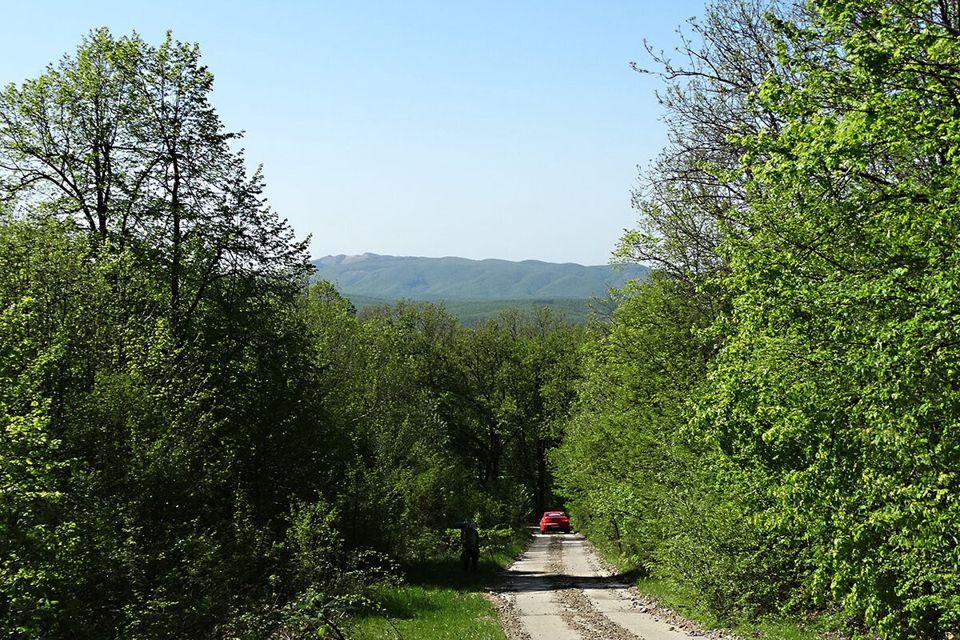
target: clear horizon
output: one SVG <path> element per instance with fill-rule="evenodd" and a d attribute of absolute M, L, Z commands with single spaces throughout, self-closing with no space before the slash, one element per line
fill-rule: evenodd
<path fill-rule="evenodd" d="M 471 7 L 434 2 L 279 2 L 171 2 L 158 5 L 145 2 L 96 1 L 82 4 L 41 1 L 8 6 L 0 30 L 0 83 L 23 82 L 74 49 L 90 29 L 106 25 L 118 36 L 135 30 L 150 42 L 159 42 L 168 28 L 178 40 L 200 43 L 204 60 L 216 78 L 213 102 L 227 129 L 247 131 L 242 143 L 251 168 L 263 164 L 270 204 L 303 236 L 312 235 L 312 256 L 364 254 L 569 262 L 587 265 L 606 264 L 621 234 L 637 220 L 629 199 L 641 167 L 654 158 L 667 140 L 654 91 L 662 85 L 655 76 L 636 74 L 628 63 L 648 64 L 643 40 L 668 51 L 677 43 L 676 27 L 704 10 L 702 0 L 661 3 L 601 1 L 587 5 L 573 2 L 486 3 Z"/>
<path fill-rule="evenodd" d="M 540 262 L 544 262 L 552 264 L 571 264 L 588 267 L 595 266 L 609 266 L 609 263 L 596 263 L 592 264 L 570 261 L 559 262 L 546 260 L 542 260 L 537 258 L 525 258 L 515 260 L 495 257 L 487 258 L 471 258 L 463 256 L 453 255 L 448 254 L 442 255 L 405 255 L 387 254 L 367 251 L 354 254 L 339 253 L 319 255 L 311 255 L 312 262 L 331 257 L 358 257 L 366 255 L 381 257 L 406 258 L 419 259 L 445 259 L 449 258 L 470 260 L 476 262 L 492 260 L 512 262 L 525 262 L 529 261 Z"/>

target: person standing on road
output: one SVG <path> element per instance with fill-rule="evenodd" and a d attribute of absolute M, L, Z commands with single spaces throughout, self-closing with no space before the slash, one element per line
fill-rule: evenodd
<path fill-rule="evenodd" d="M 480 538 L 476 523 L 473 521 L 465 521 L 457 524 L 461 532 L 461 552 L 460 556 L 463 563 L 464 570 L 472 569 L 477 570 L 480 552 Z"/>

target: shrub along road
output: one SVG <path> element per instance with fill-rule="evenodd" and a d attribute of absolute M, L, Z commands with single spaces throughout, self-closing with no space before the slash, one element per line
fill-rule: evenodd
<path fill-rule="evenodd" d="M 580 535 L 546 535 L 537 533 L 527 550 L 510 568 L 503 586 L 495 596 L 505 630 L 512 640 L 623 640 L 640 638 L 646 640 L 683 640 L 688 638 L 721 637 L 723 632 L 707 632 L 663 609 L 639 594 L 626 582 L 606 569 L 590 544 Z"/>

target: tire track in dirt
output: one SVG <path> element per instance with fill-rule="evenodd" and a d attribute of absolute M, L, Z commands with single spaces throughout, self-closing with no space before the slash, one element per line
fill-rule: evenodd
<path fill-rule="evenodd" d="M 560 538 L 552 538 L 549 547 L 550 561 L 547 567 L 556 586 L 554 593 L 554 599 L 563 609 L 560 616 L 569 627 L 578 633 L 583 640 L 638 640 L 638 637 L 612 621 L 597 610 L 581 588 L 565 574 L 563 562 L 563 543 Z"/>
<path fill-rule="evenodd" d="M 504 631 L 511 640 L 675 640 L 728 638 L 734 640 L 734 636 L 718 631 L 705 632 L 696 625 L 646 599 L 608 570 L 586 540 L 580 535 L 548 535 L 536 534 L 526 551 L 508 570 L 501 588 L 489 596 L 499 612 Z"/>

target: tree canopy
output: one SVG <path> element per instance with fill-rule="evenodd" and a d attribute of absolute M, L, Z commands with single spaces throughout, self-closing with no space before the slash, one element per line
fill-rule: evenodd
<path fill-rule="evenodd" d="M 570 400 L 571 358 L 582 332 L 549 315 L 507 315 L 470 332 L 438 306 L 410 304 L 359 314 L 328 282 L 310 283 L 305 243 L 265 203 L 260 171 L 249 172 L 234 133 L 225 131 L 210 101 L 213 79 L 195 46 L 168 38 L 154 47 L 135 34 L 119 38 L 100 28 L 37 78 L 6 87 L 0 95 L 0 437 L 0 637 L 92 638 L 307 637 L 340 632 L 346 613 L 376 609 L 368 588 L 400 577 L 394 564 L 448 552 L 446 528 L 469 517 L 486 529 L 512 531 L 553 498 L 545 455 L 558 439 L 555 422 Z"/>
<path fill-rule="evenodd" d="M 662 278 L 638 289 L 591 354 L 592 382 L 556 460 L 566 470 L 612 429 L 623 452 L 606 454 L 630 465 L 609 486 L 581 474 L 562 489 L 599 535 L 617 540 L 650 572 L 684 584 L 729 619 L 775 612 L 837 614 L 846 631 L 891 638 L 938 637 L 960 625 L 957 480 L 958 442 L 956 303 L 955 137 L 958 119 L 958 9 L 954 3 L 861 1 L 763 4 L 739 0 L 716 3 L 694 26 L 683 63 L 662 59 L 671 142 L 636 196 L 642 222 L 621 241 L 624 259 L 647 259 L 661 267 Z M 632 356 L 634 349 L 648 343 L 663 345 L 657 358 Z M 611 396 L 603 379 L 631 380 Z M 685 340 L 668 340 L 669 330 L 689 333 Z M 628 342 L 615 339 L 624 331 L 636 336 Z"/>

